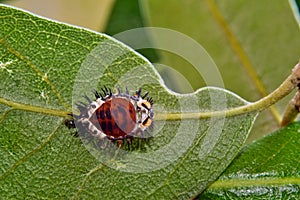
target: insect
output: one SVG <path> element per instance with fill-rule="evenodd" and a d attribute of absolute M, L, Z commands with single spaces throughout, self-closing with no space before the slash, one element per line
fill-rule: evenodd
<path fill-rule="evenodd" d="M 105 138 L 115 142 L 117 141 L 120 147 L 126 139 L 130 144 L 134 136 L 143 136 L 144 131 L 148 131 L 147 129 L 152 125 L 154 114 L 152 107 L 153 103 L 153 99 L 151 97 L 147 97 L 148 92 L 141 96 L 142 91 L 140 87 L 134 95 L 130 96 L 127 88 L 125 93 L 121 92 L 120 88 L 117 88 L 117 92 L 113 94 L 111 90 L 104 86 L 101 93 L 95 90 L 94 94 L 97 100 L 93 101 L 85 95 L 84 98 L 88 101 L 88 105 L 80 101 L 80 104 L 76 104 L 80 112 L 80 115 L 70 114 L 74 119 L 65 121 L 65 125 L 70 128 L 75 128 L 76 126 L 80 129 L 84 129 L 94 137 L 102 140 Z"/>

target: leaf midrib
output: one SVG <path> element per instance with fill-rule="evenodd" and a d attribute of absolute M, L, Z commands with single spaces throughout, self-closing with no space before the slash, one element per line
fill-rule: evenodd
<path fill-rule="evenodd" d="M 206 0 L 206 4 L 207 4 L 210 12 L 223 31 L 225 36 L 236 55 L 237 56 L 248 73 L 250 78 L 254 83 L 255 84 L 258 91 L 262 97 L 267 96 L 268 94 L 267 90 L 263 83 L 259 77 L 249 57 L 243 48 L 242 45 L 234 34 L 226 20 L 225 20 L 223 16 L 224 16 L 219 9 L 214 1 L 210 0 Z M 270 110 L 273 117 L 276 121 L 279 126 L 281 122 L 281 117 L 278 110 L 277 110 L 275 106 L 270 106 Z"/>
<path fill-rule="evenodd" d="M 263 186 L 285 186 L 291 184 L 300 184 L 300 177 L 278 177 L 274 178 L 268 177 L 268 178 L 248 179 L 240 179 L 222 180 L 218 180 L 213 183 L 208 189 L 208 190 L 217 189 L 225 189 L 239 187 L 251 187 L 256 186 L 254 187 Z"/>

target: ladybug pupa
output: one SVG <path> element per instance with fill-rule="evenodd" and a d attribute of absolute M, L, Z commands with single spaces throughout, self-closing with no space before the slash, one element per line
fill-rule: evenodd
<path fill-rule="evenodd" d="M 145 132 L 152 125 L 154 114 L 152 109 L 153 101 L 151 97 L 146 98 L 148 94 L 148 92 L 141 96 L 141 87 L 134 95 L 130 96 L 128 90 L 124 93 L 118 88 L 116 93 L 112 93 L 111 89 L 106 87 L 102 88 L 102 92 L 94 91 L 94 94 L 97 100 L 93 101 L 85 95 L 84 97 L 88 102 L 88 104 L 82 103 L 76 105 L 80 112 L 80 115 L 71 114 L 75 120 L 66 120 L 65 125 L 70 128 L 77 126 L 80 130 L 82 129 L 86 131 L 94 137 L 102 140 L 106 138 L 112 141 L 118 141 L 120 145 L 126 140 L 130 143 L 135 136 L 143 137 Z"/>

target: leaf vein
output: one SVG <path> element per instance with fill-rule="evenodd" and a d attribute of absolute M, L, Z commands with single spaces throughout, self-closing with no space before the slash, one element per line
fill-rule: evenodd
<path fill-rule="evenodd" d="M 49 86 L 56 96 L 62 105 L 67 109 L 71 108 L 70 107 L 63 99 L 61 95 L 56 88 L 51 82 L 46 75 L 45 77 L 44 74 L 39 70 L 37 66 L 32 63 L 19 52 L 16 51 L 9 47 L 9 46 L 4 40 L 0 38 L 0 44 L 1 44 L 6 47 L 8 51 L 12 53 L 14 55 L 21 60 L 22 60 L 37 73 L 37 75 L 41 77 L 43 81 L 45 81 Z"/>
<path fill-rule="evenodd" d="M 57 131 L 58 129 L 61 125 L 61 122 L 50 134 L 42 143 L 25 155 L 11 166 L 4 174 L 0 176 L 0 180 L 2 180 L 4 179 L 11 174 L 12 174 L 15 169 L 31 157 L 36 153 L 42 149 L 45 145 L 49 143 Z"/>
<path fill-rule="evenodd" d="M 207 127 L 206 130 L 204 130 L 202 135 L 197 139 L 195 144 L 192 145 L 192 146 L 185 154 L 180 160 L 176 166 L 175 166 L 173 170 L 169 172 L 165 181 L 158 187 L 154 190 L 147 194 L 147 198 L 154 194 L 157 191 L 161 188 L 165 186 L 168 186 L 169 184 L 170 177 L 174 172 L 175 174 L 176 169 L 180 167 L 193 150 L 197 147 L 202 139 L 206 134 L 208 131 L 209 127 Z"/>

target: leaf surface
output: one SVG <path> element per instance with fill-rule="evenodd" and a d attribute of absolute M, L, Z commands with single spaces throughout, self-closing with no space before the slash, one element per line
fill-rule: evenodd
<path fill-rule="evenodd" d="M 175 3 L 171 0 L 166 1 L 155 0 L 151 1 L 142 1 L 142 7 L 150 26 L 167 28 L 178 31 L 187 35 L 194 39 L 207 50 L 216 63 L 224 81 L 225 88 L 238 94 L 245 99 L 249 101 L 255 101 L 265 96 L 278 87 L 279 83 L 287 77 L 290 72 L 287 66 L 293 66 L 299 60 L 300 48 L 299 25 L 294 17 L 289 3 L 290 1 L 272 1 L 268 0 L 262 1 L 253 1 L 241 2 L 232 0 L 226 1 L 219 0 L 191 1 L 182 1 Z M 158 68 L 166 81 L 168 87 L 174 90 L 183 92 L 190 91 L 190 84 L 195 89 L 206 85 L 199 74 L 195 72 L 194 67 L 179 55 L 173 55 L 164 51 L 160 55 L 160 63 L 169 66 L 175 70 L 168 70 L 164 67 Z M 286 105 L 291 98 L 291 96 L 279 102 L 270 109 L 261 113 L 258 118 L 253 130 L 249 138 L 249 141 L 260 137 L 279 128 L 280 115 L 284 110 Z M 188 84 L 177 84 L 178 76 L 171 72 L 176 70 L 188 80 Z"/>
<path fill-rule="evenodd" d="M 248 104 L 245 100 L 225 90 L 211 87 L 203 88 L 192 94 L 182 95 L 171 92 L 164 85 L 154 67 L 144 58 L 131 49 L 108 36 L 41 18 L 20 10 L 5 6 L 0 6 L 0 65 L 0 146 L 1 172 L 0 181 L 1 187 L 0 196 L 7 199 L 14 198 L 18 199 L 31 198 L 117 199 L 130 198 L 141 199 L 174 198 L 185 199 L 197 195 L 221 174 L 237 154 L 247 137 L 257 114 L 253 112 L 227 118 L 223 117 L 202 119 L 194 118 L 172 120 L 161 117 L 173 113 L 195 113 L 226 109 Z M 91 90 L 100 88 L 104 85 L 113 88 L 118 86 L 129 89 L 130 93 L 134 93 L 137 88 L 142 87 L 144 91 L 148 91 L 155 102 L 154 109 L 156 118 L 152 134 L 153 138 L 132 151 L 125 151 L 112 145 L 106 148 L 97 147 L 90 141 L 80 139 L 72 136 L 73 131 L 64 126 L 63 113 L 71 111 L 74 104 L 83 101 L 83 94 L 90 96 Z"/>
<path fill-rule="evenodd" d="M 299 137 L 300 123 L 294 123 L 267 136 L 247 146 L 226 170 L 219 179 L 204 192 L 199 198 L 202 199 L 230 199 L 234 198 L 247 199 L 299 199 L 300 195 L 300 183 L 299 162 L 300 158 L 299 154 L 300 146 L 300 139 Z"/>

